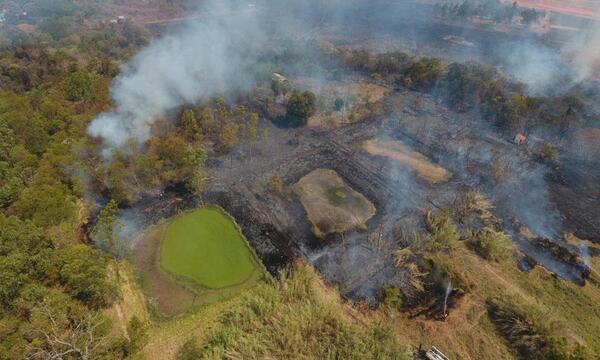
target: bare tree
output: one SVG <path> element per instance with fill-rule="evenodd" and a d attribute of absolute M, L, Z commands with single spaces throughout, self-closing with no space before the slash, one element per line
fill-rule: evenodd
<path fill-rule="evenodd" d="M 79 320 L 71 320 L 64 324 L 57 320 L 56 316 L 48 306 L 44 303 L 34 311 L 39 312 L 49 323 L 48 329 L 35 329 L 31 332 L 38 336 L 41 341 L 40 345 L 32 346 L 29 354 L 25 359 L 35 359 L 60 360 L 68 358 L 73 358 L 85 360 L 96 358 L 100 352 L 106 341 L 106 337 L 98 333 L 98 328 L 106 322 L 98 313 L 89 313 Z"/>

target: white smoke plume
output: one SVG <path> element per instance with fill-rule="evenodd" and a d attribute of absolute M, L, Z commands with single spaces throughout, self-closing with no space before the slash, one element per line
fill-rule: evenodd
<path fill-rule="evenodd" d="M 253 79 L 249 77 L 247 68 L 255 63 L 256 49 L 260 47 L 264 38 L 252 8 L 240 8 L 236 9 L 225 1 L 216 6 L 210 7 L 209 14 L 215 14 L 186 24 L 175 32 L 154 41 L 134 57 L 131 62 L 122 67 L 121 74 L 115 80 L 111 88 L 111 93 L 116 106 L 113 111 L 101 114 L 90 125 L 88 131 L 90 135 L 101 139 L 107 148 L 117 147 L 132 139 L 142 142 L 149 138 L 152 124 L 157 119 L 182 105 L 194 103 L 231 90 L 246 88 L 252 84 Z"/>
<path fill-rule="evenodd" d="M 566 55 L 571 58 L 571 61 L 581 78 L 592 78 L 600 82 L 600 22 L 595 25 L 578 38 L 569 44 L 565 48 Z"/>

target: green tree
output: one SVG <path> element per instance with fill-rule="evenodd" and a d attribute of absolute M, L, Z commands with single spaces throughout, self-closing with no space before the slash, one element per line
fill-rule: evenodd
<path fill-rule="evenodd" d="M 202 130 L 198 123 L 196 118 L 195 113 L 192 109 L 188 109 L 183 112 L 181 116 L 181 124 L 183 128 L 185 134 L 187 138 L 196 143 L 201 143 L 203 138 Z"/>
<path fill-rule="evenodd" d="M 107 268 L 108 262 L 106 258 L 100 251 L 85 245 L 81 244 L 70 247 L 61 250 L 60 255 L 60 280 L 68 293 L 73 297 L 81 301 L 88 306 L 92 308 L 101 308 L 110 305 L 116 296 L 116 288 L 109 280 Z"/>
<path fill-rule="evenodd" d="M 35 224 L 44 227 L 56 225 L 64 221 L 71 220 L 75 213 L 75 199 L 63 185 L 48 185 L 44 184 L 37 186 L 29 186 L 22 191 L 18 199 L 13 206 L 19 216 L 24 219 L 32 219 Z"/>
<path fill-rule="evenodd" d="M 62 39 L 68 36 L 71 32 L 71 25 L 67 18 L 55 17 L 50 17 L 41 22 L 39 26 L 39 30 L 51 36 L 53 40 L 57 41 Z"/>
<path fill-rule="evenodd" d="M 117 256 L 122 256 L 120 247 L 119 246 L 119 238 L 118 234 L 123 225 L 123 224 L 118 217 L 118 203 L 112 198 L 100 213 L 98 217 L 98 222 L 93 231 L 93 235 L 101 245 L 101 246 Z"/>
<path fill-rule="evenodd" d="M 73 74 L 69 77 L 67 82 L 66 99 L 70 101 L 77 101 L 92 100 L 94 97 L 94 82 L 97 77 L 88 72 L 82 71 L 78 71 Z"/>
<path fill-rule="evenodd" d="M 316 110 L 316 98 L 315 94 L 309 91 L 299 92 L 295 91 L 290 97 L 287 103 L 286 110 L 287 108 L 287 125 L 295 127 L 298 126 L 302 126 L 306 125 L 308 118 L 315 114 Z"/>
<path fill-rule="evenodd" d="M 234 149 L 238 145 L 240 140 L 239 138 L 240 126 L 236 123 L 232 121 L 227 121 L 223 126 L 219 134 L 219 141 L 222 152 L 228 152 Z"/>
<path fill-rule="evenodd" d="M 249 120 L 246 126 L 246 128 L 247 138 L 250 143 L 253 143 L 257 141 L 257 135 L 260 118 L 258 114 L 258 113 L 253 112 L 250 116 Z"/>
<path fill-rule="evenodd" d="M 0 161 L 6 161 L 10 159 L 13 147 L 16 145 L 16 140 L 14 132 L 8 125 L 6 121 L 2 118 L 0 118 Z"/>
<path fill-rule="evenodd" d="M 0 307 L 7 308 L 15 304 L 12 302 L 17 298 L 22 285 L 25 280 L 26 264 L 25 256 L 20 253 L 12 253 L 11 255 L 0 257 Z"/>

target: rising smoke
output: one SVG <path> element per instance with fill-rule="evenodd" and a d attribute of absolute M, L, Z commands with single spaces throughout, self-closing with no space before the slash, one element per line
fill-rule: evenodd
<path fill-rule="evenodd" d="M 153 122 L 180 106 L 193 103 L 236 89 L 245 89 L 251 86 L 253 82 L 248 70 L 256 61 L 257 54 L 265 38 L 258 23 L 258 19 L 251 8 L 236 9 L 226 2 L 220 2 L 211 9 L 215 16 L 208 16 L 200 21 L 189 22 L 176 32 L 154 41 L 134 57 L 132 61 L 122 67 L 121 73 L 112 84 L 111 93 L 116 105 L 113 111 L 101 114 L 90 125 L 88 131 L 91 136 L 101 138 L 108 148 L 121 146 L 130 138 L 141 142 L 149 138 Z"/>

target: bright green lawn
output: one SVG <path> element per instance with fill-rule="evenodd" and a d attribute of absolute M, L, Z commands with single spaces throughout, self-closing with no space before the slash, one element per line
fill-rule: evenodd
<path fill-rule="evenodd" d="M 165 270 L 178 277 L 190 279 L 204 287 L 215 289 L 241 284 L 261 271 L 245 241 L 232 220 L 219 209 L 209 207 L 197 210 L 175 218 L 169 225 L 166 230 L 163 241 L 161 255 L 161 264 Z"/>

